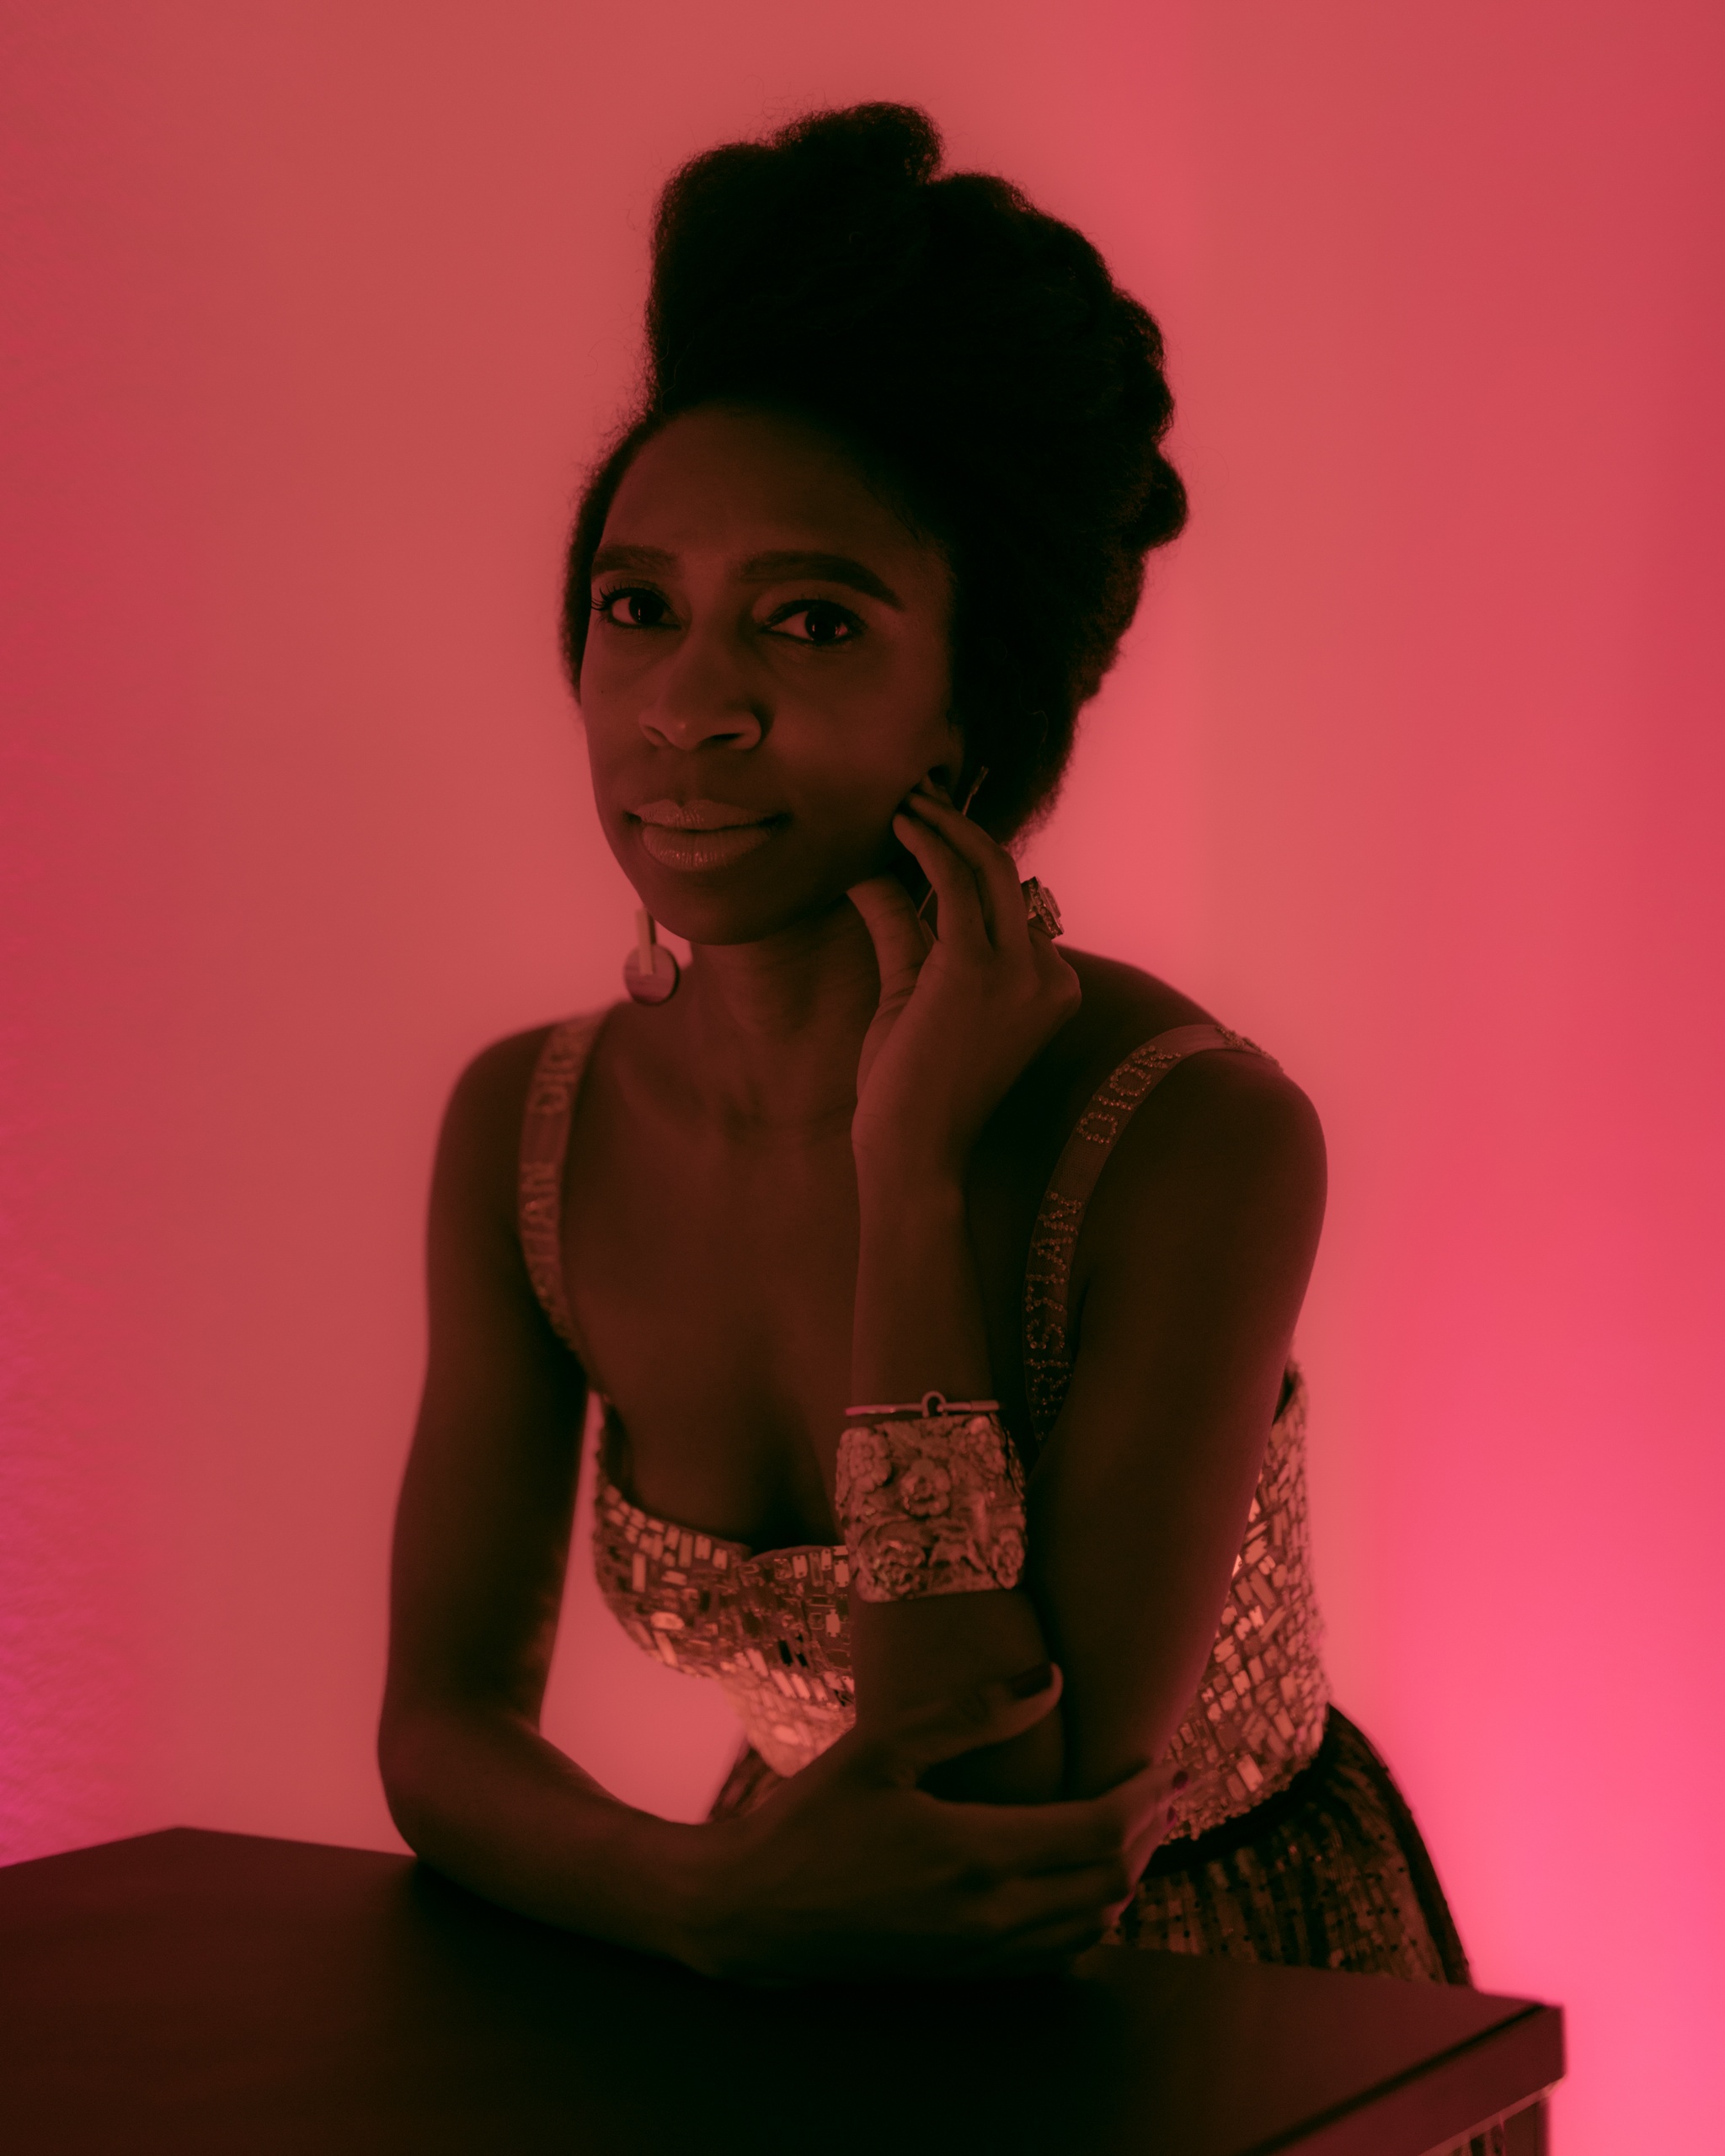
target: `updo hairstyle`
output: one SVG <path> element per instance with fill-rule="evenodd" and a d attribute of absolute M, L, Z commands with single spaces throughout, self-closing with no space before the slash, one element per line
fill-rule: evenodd
<path fill-rule="evenodd" d="M 981 173 L 940 173 L 941 138 L 924 113 L 879 103 L 809 115 L 761 142 L 731 142 L 694 158 L 665 188 L 654 227 L 644 392 L 637 414 L 586 485 L 569 542 L 563 621 L 563 657 L 577 686 L 590 614 L 590 567 L 619 482 L 638 449 L 676 416 L 711 403 L 742 404 L 804 418 L 837 439 L 915 531 L 942 548 L 953 575 L 952 675 L 968 774 L 989 767 L 973 814 L 1000 840 L 1011 838 L 1051 806 L 1070 755 L 1078 710 L 1099 686 L 1137 606 L 1147 552 L 1174 537 L 1187 514 L 1183 486 L 1159 447 L 1172 416 L 1159 330 L 1146 310 L 1116 287 L 1098 252 L 1075 229 L 1037 211 L 1007 181 Z"/>

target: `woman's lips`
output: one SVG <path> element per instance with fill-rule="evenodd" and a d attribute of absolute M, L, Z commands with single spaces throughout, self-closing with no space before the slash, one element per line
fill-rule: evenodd
<path fill-rule="evenodd" d="M 729 825 L 713 829 L 681 828 L 642 819 L 639 823 L 639 840 L 644 851 L 660 865 L 686 872 L 709 870 L 731 866 L 765 844 L 772 835 L 772 820 Z"/>

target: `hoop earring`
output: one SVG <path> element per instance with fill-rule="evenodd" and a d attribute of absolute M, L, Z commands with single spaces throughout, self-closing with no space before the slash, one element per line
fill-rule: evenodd
<path fill-rule="evenodd" d="M 656 1005 L 667 1001 L 676 993 L 680 979 L 680 969 L 674 954 L 657 942 L 654 921 L 644 907 L 636 912 L 637 944 L 626 956 L 622 968 L 623 982 L 628 994 L 638 1004 Z"/>

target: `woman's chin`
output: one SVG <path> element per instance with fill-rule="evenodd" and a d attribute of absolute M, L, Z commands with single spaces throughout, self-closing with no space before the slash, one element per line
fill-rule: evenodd
<path fill-rule="evenodd" d="M 842 889 L 793 894 L 781 890 L 739 894 L 660 889 L 663 878 L 637 884 L 642 900 L 661 928 L 696 947 L 720 948 L 766 942 L 798 933 L 820 934 L 842 916 L 856 917 Z"/>

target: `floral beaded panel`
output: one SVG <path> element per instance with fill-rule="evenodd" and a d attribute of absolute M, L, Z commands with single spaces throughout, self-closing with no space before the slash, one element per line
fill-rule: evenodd
<path fill-rule="evenodd" d="M 601 1595 L 631 1637 L 660 1662 L 722 1684 L 754 1749 L 777 1774 L 791 1774 L 821 1754 L 855 1719 L 848 1619 L 852 1572 L 845 1546 L 812 1545 L 762 1551 L 654 1517 L 631 1502 L 605 1472 L 602 1446 L 596 1470 L 593 1558 Z M 1169 1755 L 1188 1775 L 1172 1840 L 1204 1833 L 1241 1815 L 1286 1785 L 1317 1753 L 1328 1703 L 1307 1543 L 1305 1381 L 1293 1369 L 1268 1439 L 1208 1665 Z M 1113 1144 L 1156 1084 L 1188 1054 L 1215 1048 L 1258 1052 L 1240 1037 L 1210 1025 L 1179 1028 L 1137 1049 L 1100 1089 L 1063 1152 L 1036 1225 L 1026 1284 L 1026 1366 L 1038 1437 L 1052 1428 L 1071 1371 L 1065 1294 L 1085 1203 Z M 558 1333 L 579 1351 L 560 1275 L 558 1201 L 569 1114 L 598 1022 L 589 1017 L 555 1029 L 547 1039 L 522 1133 L 522 1245 L 534 1285 Z"/>
<path fill-rule="evenodd" d="M 837 1454 L 835 1503 L 860 1598 L 876 1602 L 1017 1587 L 1025 1556 L 1023 1472 L 995 1410 L 971 1414 L 935 1407 L 941 1396 L 931 1394 L 923 1403 L 925 1413 L 886 1414 L 879 1422 L 862 1422 L 842 1432 Z"/>

